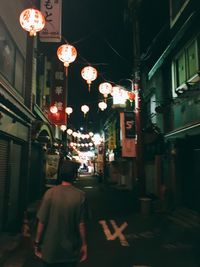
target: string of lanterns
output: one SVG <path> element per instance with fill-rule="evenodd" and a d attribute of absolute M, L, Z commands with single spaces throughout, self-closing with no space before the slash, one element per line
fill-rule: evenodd
<path fill-rule="evenodd" d="M 130 92 L 126 90 L 119 86 L 113 86 L 108 82 L 104 82 L 99 85 L 99 92 L 104 96 L 104 101 L 98 102 L 98 106 L 101 111 L 103 111 L 108 107 L 106 102 L 109 94 L 113 97 L 113 103 L 115 98 L 124 103 L 128 100 L 132 103 L 135 99 L 135 94 L 133 90 Z M 19 21 L 23 29 L 29 32 L 30 36 L 35 36 L 37 32 L 41 31 L 45 25 L 45 19 L 42 13 L 36 9 L 30 8 L 24 10 L 20 15 Z M 71 63 L 74 62 L 77 57 L 77 51 L 75 47 L 69 44 L 64 44 L 59 46 L 57 50 L 57 56 L 59 60 L 63 63 L 66 69 L 66 76 L 68 73 L 68 68 Z M 94 67 L 90 66 L 85 66 L 81 71 L 81 75 L 83 79 L 87 81 L 89 93 L 90 92 L 91 84 L 97 77 L 98 72 Z M 56 103 L 50 107 L 50 113 L 55 114 L 59 111 Z M 82 105 L 81 110 L 84 114 L 84 118 L 89 111 L 89 107 L 86 105 Z M 73 110 L 71 107 L 66 107 L 65 111 L 69 117 Z M 62 130 L 64 131 L 66 130 L 63 125 Z"/>

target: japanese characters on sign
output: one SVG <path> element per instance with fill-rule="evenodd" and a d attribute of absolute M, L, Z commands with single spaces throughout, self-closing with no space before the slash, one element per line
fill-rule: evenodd
<path fill-rule="evenodd" d="M 114 150 L 116 147 L 116 128 L 115 130 L 116 125 L 114 124 L 117 122 L 113 121 L 115 122 L 112 122 L 109 128 L 109 134 L 108 143 L 108 147 L 110 150 Z"/>
<path fill-rule="evenodd" d="M 65 110 L 66 106 L 66 78 L 63 64 L 60 62 L 55 60 L 52 64 L 52 78 L 51 97 L 51 106 L 56 106 L 58 110 L 56 114 L 49 113 L 49 118 L 51 122 L 57 125 L 66 125 L 66 114 Z"/>
<path fill-rule="evenodd" d="M 62 8 L 62 0 L 41 0 L 41 11 L 45 18 L 46 22 L 44 29 L 40 32 L 40 41 L 43 42 L 60 42 L 61 40 L 61 28 Z"/>

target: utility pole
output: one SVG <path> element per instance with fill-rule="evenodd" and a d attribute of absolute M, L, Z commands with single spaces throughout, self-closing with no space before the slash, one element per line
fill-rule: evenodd
<path fill-rule="evenodd" d="M 143 165 L 144 159 L 144 151 L 142 125 L 142 94 L 140 74 L 140 46 L 139 23 L 139 15 L 140 5 L 142 1 L 143 0 L 130 0 L 130 5 L 132 18 L 133 32 L 133 80 L 135 96 L 135 113 L 136 135 L 136 179 L 138 180 L 139 190 L 139 196 L 141 197 L 145 195 L 145 176 L 144 163 Z"/>

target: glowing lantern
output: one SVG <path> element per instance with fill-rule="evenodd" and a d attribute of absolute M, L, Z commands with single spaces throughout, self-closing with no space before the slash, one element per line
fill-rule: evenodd
<path fill-rule="evenodd" d="M 133 102 L 135 99 L 135 93 L 133 92 L 128 92 L 128 98 L 130 102 Z"/>
<path fill-rule="evenodd" d="M 58 109 L 56 105 L 50 107 L 50 111 L 53 115 L 54 114 L 58 112 Z"/>
<path fill-rule="evenodd" d="M 94 81 L 97 77 L 97 70 L 94 68 L 90 66 L 87 66 L 83 68 L 81 72 L 81 74 L 82 78 L 86 80 L 87 82 L 89 91 L 90 91 L 90 87 L 93 80 Z"/>
<path fill-rule="evenodd" d="M 105 99 L 106 98 L 108 97 L 108 93 L 109 95 L 112 91 L 112 85 L 110 83 L 106 82 L 102 83 L 99 85 L 99 92 L 104 95 Z"/>
<path fill-rule="evenodd" d="M 76 138 L 78 134 L 77 132 L 73 132 L 72 134 L 74 138 Z"/>
<path fill-rule="evenodd" d="M 37 31 L 38 32 L 40 31 L 44 28 L 45 24 L 45 19 L 41 12 L 38 10 L 29 8 L 21 12 L 19 20 L 21 25 L 23 29 L 29 32 L 30 36 L 35 36 Z"/>
<path fill-rule="evenodd" d="M 72 129 L 67 129 L 67 134 L 70 135 L 73 133 Z"/>
<path fill-rule="evenodd" d="M 70 115 L 73 111 L 74 110 L 70 107 L 66 107 L 65 111 L 68 115 L 69 118 Z"/>
<path fill-rule="evenodd" d="M 66 125 L 61 125 L 60 128 L 63 132 L 67 129 Z"/>
<path fill-rule="evenodd" d="M 106 109 L 107 108 L 107 104 L 106 103 L 102 101 L 101 103 L 100 101 L 98 105 L 99 107 L 102 111 Z"/>
<path fill-rule="evenodd" d="M 67 74 L 69 64 L 73 62 L 73 60 L 74 62 L 77 56 L 77 52 L 76 48 L 71 45 L 65 44 L 60 46 L 59 46 L 57 50 L 57 55 L 59 59 L 59 60 L 63 62 L 65 67 L 66 67 L 66 76 Z"/>
<path fill-rule="evenodd" d="M 81 111 L 84 113 L 84 117 L 89 110 L 89 107 L 87 105 L 83 105 L 82 107 L 81 105 Z"/>

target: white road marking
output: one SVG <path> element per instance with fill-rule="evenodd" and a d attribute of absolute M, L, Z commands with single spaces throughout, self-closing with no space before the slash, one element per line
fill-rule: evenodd
<path fill-rule="evenodd" d="M 122 233 L 122 232 L 128 225 L 127 221 L 126 223 L 125 221 L 119 228 L 117 225 L 115 221 L 114 220 L 110 220 L 110 222 L 112 225 L 115 231 L 115 232 L 112 237 L 114 241 L 117 237 L 119 237 L 121 245 L 124 246 L 129 246 L 129 244 L 125 237 Z"/>
<path fill-rule="evenodd" d="M 102 220 L 98 222 L 102 225 L 103 230 L 107 240 L 113 240 L 111 239 L 112 235 L 109 229 L 105 220 Z"/>
<path fill-rule="evenodd" d="M 114 240 L 118 237 L 122 246 L 129 246 L 129 244 L 125 237 L 122 233 L 124 230 L 128 225 L 127 221 L 126 223 L 125 221 L 119 228 L 117 225 L 115 221 L 116 220 L 110 220 L 110 222 L 113 227 L 115 231 L 112 235 L 111 232 L 108 226 L 106 221 L 104 220 L 100 220 L 99 223 L 102 227 L 107 240 L 111 240 L 110 241 Z"/>

